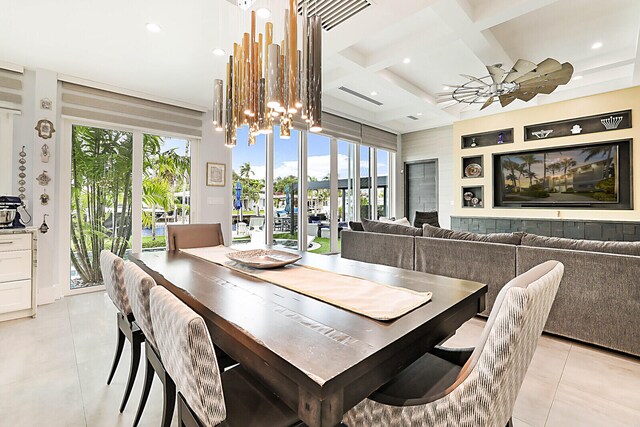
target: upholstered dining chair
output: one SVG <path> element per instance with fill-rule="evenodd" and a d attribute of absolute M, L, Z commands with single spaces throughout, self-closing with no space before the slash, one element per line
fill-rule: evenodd
<path fill-rule="evenodd" d="M 517 396 L 553 302 L 565 267 L 557 261 L 548 261 L 511 280 L 499 293 L 476 349 L 449 349 L 438 347 L 401 372 L 389 382 L 347 412 L 342 422 L 351 427 L 447 426 L 500 427 L 512 425 L 511 416 Z"/>
<path fill-rule="evenodd" d="M 144 383 L 133 426 L 136 427 L 139 423 L 148 399 L 155 373 L 163 384 L 163 408 L 161 426 L 167 427 L 171 425 L 175 404 L 176 394 L 175 385 L 171 377 L 167 374 L 158 352 L 155 339 L 149 304 L 149 298 L 150 290 L 156 286 L 154 279 L 136 265 L 128 262 L 124 269 L 124 280 L 129 298 L 132 311 L 136 319 L 136 323 L 145 335 L 145 354 L 146 358 Z"/>
<path fill-rule="evenodd" d="M 116 351 L 108 379 L 107 384 L 111 383 L 123 351 L 125 338 L 131 343 L 131 362 L 125 392 L 119 410 L 122 414 L 125 408 L 135 381 L 141 353 L 141 346 L 145 338 L 143 333 L 134 323 L 135 318 L 132 312 L 127 291 L 125 287 L 124 278 L 125 262 L 119 257 L 106 249 L 100 252 L 100 266 L 106 290 L 108 295 L 118 310 L 117 321 L 118 330 Z"/>
<path fill-rule="evenodd" d="M 239 365 L 220 373 L 211 339 L 204 320 L 169 291 L 159 285 L 150 290 L 151 315 L 157 346 L 167 371 L 176 383 L 178 394 L 178 425 L 182 427 L 210 427 L 221 425 L 232 427 L 256 427 L 260 426 L 281 427 L 299 425 L 298 417 L 272 393 L 252 377 Z"/>
<path fill-rule="evenodd" d="M 224 239 L 220 223 L 214 224 L 199 224 L 167 225 L 167 250 L 172 251 L 180 249 L 206 247 L 224 245 Z"/>

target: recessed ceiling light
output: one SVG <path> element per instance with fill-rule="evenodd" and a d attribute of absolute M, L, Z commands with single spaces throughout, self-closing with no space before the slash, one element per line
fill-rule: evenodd
<path fill-rule="evenodd" d="M 257 9 L 256 14 L 257 12 L 257 16 L 262 19 L 267 19 L 270 17 L 271 13 L 269 9 L 267 8 L 262 7 L 262 8 Z"/>
<path fill-rule="evenodd" d="M 574 76 L 573 76 L 572 80 L 579 80 L 583 78 L 583 76 L 581 75 L 576 75 Z"/>
<path fill-rule="evenodd" d="M 161 31 L 161 27 L 157 24 L 153 23 L 147 23 L 146 26 L 147 31 L 151 32 L 156 33 Z"/>
<path fill-rule="evenodd" d="M 403 63 L 405 64 L 409 64 L 411 61 L 411 59 L 407 57 L 408 58 L 404 58 Z"/>
<path fill-rule="evenodd" d="M 596 42 L 592 45 L 592 49 L 598 49 L 602 47 L 603 45 L 603 43 L 601 42 Z"/>
<path fill-rule="evenodd" d="M 443 86 L 442 90 L 443 89 L 445 91 L 449 91 L 450 89 L 450 87 L 448 86 Z"/>
<path fill-rule="evenodd" d="M 214 55 L 219 56 L 224 56 L 226 54 L 225 50 L 224 50 L 220 48 L 217 48 L 213 50 Z"/>
<path fill-rule="evenodd" d="M 424 114 L 420 112 L 419 112 L 415 115 L 417 116 L 421 116 Z"/>
<path fill-rule="evenodd" d="M 379 94 L 375 91 L 372 91 L 371 94 L 371 96 L 376 96 Z"/>

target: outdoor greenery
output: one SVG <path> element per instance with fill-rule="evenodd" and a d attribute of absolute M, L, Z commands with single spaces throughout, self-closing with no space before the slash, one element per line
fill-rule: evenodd
<path fill-rule="evenodd" d="M 256 179 L 252 177 L 256 174 L 251 168 L 250 162 L 246 162 L 241 167 L 239 173 L 233 171 L 233 184 L 231 187 L 232 197 L 235 201 L 236 195 L 236 183 L 240 181 L 242 188 L 242 195 L 243 209 L 247 209 L 251 210 L 253 206 L 248 206 L 248 202 L 253 202 L 254 204 L 258 202 L 260 198 L 260 194 L 264 191 L 265 183 L 265 179 Z M 248 213 L 243 211 L 243 214 Z"/>
<path fill-rule="evenodd" d="M 99 259 L 101 250 L 106 249 L 123 258 L 131 245 L 132 223 L 132 165 L 133 133 L 82 126 L 74 126 L 72 131 L 71 236 L 71 261 L 84 286 L 102 282 Z M 156 211 L 162 209 L 164 216 L 173 209 L 185 219 L 189 208 L 176 198 L 176 193 L 181 192 L 184 196 L 189 188 L 190 164 L 189 153 L 182 157 L 174 150 L 162 151 L 163 139 L 157 136 L 144 135 L 143 146 L 143 225 L 152 229 L 152 236 L 143 239 L 143 248 L 165 246 L 164 237 L 158 239 L 155 234 L 157 217 Z"/>

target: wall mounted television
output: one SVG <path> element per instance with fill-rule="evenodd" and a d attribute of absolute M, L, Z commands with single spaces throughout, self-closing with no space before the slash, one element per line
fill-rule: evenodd
<path fill-rule="evenodd" d="M 591 144 L 585 144 L 507 153 L 494 154 L 493 159 L 494 181 L 494 206 L 499 207 L 589 208 L 600 209 L 632 209 L 632 139 Z"/>

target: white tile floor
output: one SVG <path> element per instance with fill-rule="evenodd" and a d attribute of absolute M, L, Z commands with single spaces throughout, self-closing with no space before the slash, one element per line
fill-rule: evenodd
<path fill-rule="evenodd" d="M 129 403 L 123 415 L 117 412 L 125 385 L 130 354 L 127 343 L 121 364 L 111 385 L 105 384 L 115 345 L 115 309 L 105 293 L 93 293 L 66 298 L 50 305 L 40 307 L 37 318 L 0 323 L 0 427 L 20 427 L 131 426 L 138 402 L 143 375 L 141 369 Z M 514 425 L 522 427 L 537 427 L 640 426 L 640 360 L 543 335 L 523 385 L 514 410 Z M 156 378 L 141 425 L 158 427 L 161 413 L 161 384 Z M 473 346 L 484 325 L 482 320 L 472 319 L 447 344 L 451 346 Z"/>

